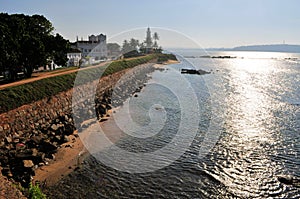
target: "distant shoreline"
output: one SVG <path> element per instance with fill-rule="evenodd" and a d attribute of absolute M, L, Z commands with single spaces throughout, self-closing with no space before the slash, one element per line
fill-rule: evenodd
<path fill-rule="evenodd" d="M 211 51 L 249 51 L 268 52 L 274 52 L 293 53 L 300 53 L 300 45 L 281 44 L 272 44 L 268 45 L 258 45 L 240 46 L 232 48 L 208 48 L 204 50 Z"/>

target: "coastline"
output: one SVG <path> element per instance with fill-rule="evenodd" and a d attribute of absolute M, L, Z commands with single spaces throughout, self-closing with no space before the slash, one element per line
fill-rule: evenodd
<path fill-rule="evenodd" d="M 35 175 L 32 182 L 39 182 L 42 187 L 46 187 L 55 185 L 58 182 L 65 176 L 80 168 L 86 158 L 90 156 L 90 154 L 84 145 L 83 139 L 88 136 L 88 132 L 82 132 L 80 136 L 78 134 L 77 129 L 73 135 L 69 135 L 70 142 L 64 143 L 55 155 L 55 159 L 49 162 L 49 164 L 38 168 L 35 171 Z M 111 119 L 110 117 L 107 117 L 102 121 L 95 123 L 95 125 L 99 125 L 102 130 L 109 133 L 104 134 L 111 139 L 114 143 L 118 141 L 121 136 L 121 132 L 117 138 L 115 132 L 119 132 L 116 126 L 112 126 Z M 115 110 L 109 110 L 107 113 L 109 115 Z"/>
<path fill-rule="evenodd" d="M 50 161 L 49 164 L 39 167 L 35 170 L 35 175 L 33 178 L 33 182 L 39 182 L 42 187 L 45 186 L 49 186 L 53 185 L 62 178 L 66 175 L 67 175 L 77 168 L 82 162 L 83 156 L 86 155 L 85 147 L 83 145 L 76 131 L 74 134 L 69 136 L 70 141 L 66 143 L 63 144 L 58 150 L 56 154 L 55 155 L 55 159 Z"/>
<path fill-rule="evenodd" d="M 43 189 L 49 187 L 53 186 L 60 181 L 66 176 L 70 174 L 74 171 L 81 168 L 84 161 L 90 154 L 85 147 L 82 140 L 86 138 L 89 132 L 81 132 L 79 137 L 77 130 L 73 134 L 69 136 L 69 142 L 62 144 L 55 155 L 55 159 L 49 162 L 49 164 L 38 168 L 35 171 L 35 175 L 33 178 L 33 182 L 39 182 Z M 106 117 L 92 125 L 100 125 L 100 128 L 105 132 L 105 136 L 109 138 L 113 143 L 117 142 L 124 134 L 115 124 L 112 117 L 110 117 L 113 111 L 117 111 L 118 107 L 110 110 L 106 113 Z M 160 64 L 155 64 L 152 66 L 155 70 L 163 68 L 166 65 L 179 63 L 179 61 L 169 60 L 165 62 Z M 133 76 L 137 68 L 133 68 Z"/>

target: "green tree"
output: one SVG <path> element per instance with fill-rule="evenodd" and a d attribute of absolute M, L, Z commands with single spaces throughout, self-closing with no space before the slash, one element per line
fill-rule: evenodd
<path fill-rule="evenodd" d="M 131 50 L 137 50 L 137 49 L 139 45 L 139 40 L 137 40 L 133 38 L 131 38 L 129 43 Z"/>
<path fill-rule="evenodd" d="M 23 37 L 21 48 L 21 52 L 22 52 L 19 57 L 20 61 L 24 68 L 25 76 L 30 77 L 34 69 L 35 69 L 42 65 L 46 64 L 46 54 L 45 47 L 42 41 L 37 37 L 25 35 L 27 36 Z"/>
<path fill-rule="evenodd" d="M 120 52 L 120 48 L 121 48 L 119 44 L 115 43 L 107 43 L 107 50 L 111 52 Z"/>
<path fill-rule="evenodd" d="M 139 44 L 139 40 L 137 40 L 133 38 L 131 38 L 129 42 L 126 40 L 124 40 L 122 48 L 122 52 L 125 53 L 127 53 L 133 51 L 137 51 Z"/>
<path fill-rule="evenodd" d="M 146 52 L 146 46 L 144 42 L 142 42 L 141 44 L 140 42 L 139 49 L 140 53 L 145 54 Z"/>
<path fill-rule="evenodd" d="M 0 56 L 1 64 L 1 68 L 2 72 L 6 71 L 10 72 L 8 74 L 8 78 L 12 80 L 14 80 L 17 76 L 17 72 L 19 72 L 20 64 L 20 41 L 22 41 L 22 36 L 24 33 L 25 26 L 25 22 L 22 18 L 15 15 L 9 15 L 5 13 L 1 13 L 0 18 L 1 29 L 2 37 L 0 45 L 2 49 L 1 50 L 2 52 Z"/>
<path fill-rule="evenodd" d="M 49 56 L 49 47 L 48 43 L 52 36 L 51 34 L 54 29 L 50 21 L 45 18 L 44 16 L 38 15 L 29 16 L 19 15 L 19 17 L 23 17 L 26 22 L 26 28 L 22 38 L 21 47 L 20 59 L 24 68 L 25 74 L 28 77 L 30 77 L 34 69 L 36 69 L 40 66 L 47 65 L 47 60 Z"/>
<path fill-rule="evenodd" d="M 122 53 L 125 53 L 130 51 L 131 49 L 129 42 L 126 40 L 123 41 L 122 49 Z"/>
<path fill-rule="evenodd" d="M 153 39 L 156 40 L 154 41 L 159 40 L 159 36 L 157 32 L 154 32 L 153 37 Z"/>
<path fill-rule="evenodd" d="M 139 41 L 133 38 L 131 38 L 129 42 L 126 40 L 124 40 L 122 48 L 122 52 L 125 58 L 134 57 L 139 56 L 140 55 L 138 51 Z"/>
<path fill-rule="evenodd" d="M 30 16 L 22 14 L 15 14 L 9 15 L 6 13 L 0 13 L 0 72 L 9 71 L 10 79 L 13 80 L 16 78 L 18 72 L 24 71 L 27 77 L 30 77 L 34 69 L 47 64 L 47 60 L 51 59 L 59 65 L 65 65 L 67 60 L 66 55 L 70 43 L 58 34 L 52 36 L 53 27 L 50 21 L 43 16 L 37 15 Z"/>
<path fill-rule="evenodd" d="M 157 40 L 159 40 L 159 36 L 157 32 L 156 31 L 153 35 L 154 42 L 153 46 L 156 50 L 158 47 Z"/>
<path fill-rule="evenodd" d="M 57 33 L 55 36 L 50 36 L 47 42 L 49 57 L 48 55 L 48 60 L 53 60 L 55 64 L 63 66 L 66 66 L 67 61 L 68 61 L 67 57 L 67 53 L 70 49 L 70 45 L 69 41 L 65 40 L 61 35 Z"/>

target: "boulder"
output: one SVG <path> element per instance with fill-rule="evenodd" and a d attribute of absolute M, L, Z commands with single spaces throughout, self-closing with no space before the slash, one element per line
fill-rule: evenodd
<path fill-rule="evenodd" d="M 34 157 L 38 156 L 38 150 L 35 148 L 33 148 L 32 151 L 32 156 Z"/>
<path fill-rule="evenodd" d="M 278 182 L 279 181 L 282 183 L 289 185 L 293 183 L 293 177 L 289 175 L 280 175 L 276 178 L 278 178 Z"/>
<path fill-rule="evenodd" d="M 300 187 L 300 178 L 294 176 L 288 175 L 280 175 L 278 176 L 277 177 L 279 182 L 280 182 L 287 185 L 292 185 L 296 187 Z"/>
<path fill-rule="evenodd" d="M 36 136 L 31 137 L 31 140 L 37 144 L 41 144 L 40 143 L 43 139 L 44 138 L 40 135 L 36 135 Z"/>
<path fill-rule="evenodd" d="M 43 141 L 42 143 L 41 141 L 40 150 L 41 152 L 48 153 L 53 153 L 57 152 L 57 146 L 55 144 L 48 141 Z"/>
<path fill-rule="evenodd" d="M 12 141 L 12 140 L 11 136 L 7 136 L 6 135 L 5 140 L 7 143 L 11 143 Z"/>
<path fill-rule="evenodd" d="M 30 168 L 34 167 L 34 162 L 33 164 L 32 160 L 23 160 L 23 164 L 25 168 Z"/>
<path fill-rule="evenodd" d="M 53 131 L 57 131 L 59 127 L 58 125 L 54 124 L 53 125 L 52 123 L 51 128 Z"/>
<path fill-rule="evenodd" d="M 16 151 L 15 157 L 17 158 L 24 159 L 32 159 L 32 150 L 30 149 L 23 149 L 25 150 Z"/>
<path fill-rule="evenodd" d="M 100 104 L 99 106 L 98 104 L 97 111 L 100 115 L 102 115 L 106 114 L 106 110 L 107 112 L 106 107 L 104 104 Z"/>
<path fill-rule="evenodd" d="M 65 124 L 65 129 L 64 133 L 65 135 L 69 135 L 74 134 L 72 133 L 76 130 L 75 129 L 74 125 L 70 124 Z"/>
<path fill-rule="evenodd" d="M 66 136 L 63 136 L 62 142 L 65 143 L 65 142 L 69 142 L 70 141 L 69 137 L 65 135 Z"/>

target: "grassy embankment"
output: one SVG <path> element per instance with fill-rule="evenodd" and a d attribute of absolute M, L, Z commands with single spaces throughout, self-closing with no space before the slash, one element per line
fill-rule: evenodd
<path fill-rule="evenodd" d="M 6 112 L 26 104 L 48 97 L 52 96 L 60 92 L 67 91 L 73 87 L 77 72 L 73 73 L 51 77 L 28 83 L 12 87 L 7 88 L 0 91 L 0 113 Z M 174 55 L 164 54 L 153 54 L 145 56 L 127 60 L 125 59 L 112 62 L 106 69 L 107 70 L 103 71 L 105 67 L 99 67 L 88 69 L 81 72 L 89 75 L 83 75 L 87 79 L 82 78 L 80 83 L 83 83 L 97 79 L 100 73 L 104 74 L 101 76 L 106 76 L 122 70 L 146 63 L 152 60 L 157 60 L 158 63 L 166 61 L 170 59 L 176 60 L 176 57 Z"/>

